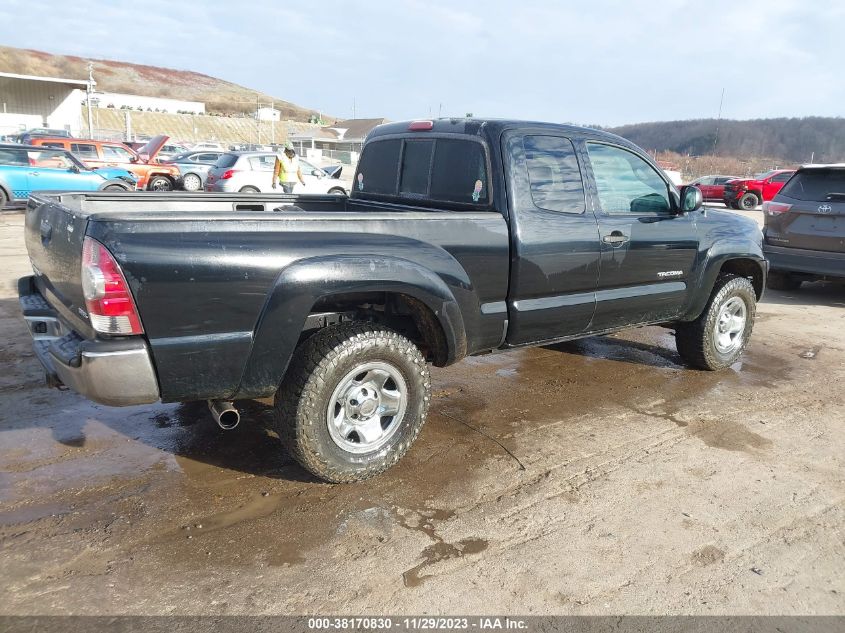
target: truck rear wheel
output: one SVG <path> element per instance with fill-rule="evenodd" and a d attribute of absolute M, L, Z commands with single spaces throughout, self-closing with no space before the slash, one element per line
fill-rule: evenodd
<path fill-rule="evenodd" d="M 336 483 L 359 481 L 382 472 L 399 461 L 409 449 L 424 425 L 430 400 L 430 374 L 423 355 L 411 341 L 396 332 L 371 323 L 355 322 L 328 327 L 311 336 L 298 348 L 275 399 L 277 432 L 291 454 L 306 470 L 323 480 Z"/>
<path fill-rule="evenodd" d="M 693 322 L 676 324 L 676 344 L 678 352 L 687 365 L 706 370 L 718 370 L 729 366 L 737 360 L 747 346 L 753 327 L 756 310 L 756 293 L 749 279 L 734 275 L 724 275 L 717 280 L 707 305 L 701 315 Z"/>

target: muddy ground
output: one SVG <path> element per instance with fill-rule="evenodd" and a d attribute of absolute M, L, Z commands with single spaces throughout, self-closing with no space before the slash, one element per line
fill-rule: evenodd
<path fill-rule="evenodd" d="M 774 614 L 845 614 L 845 288 L 814 283 L 794 293 L 769 292 L 760 308 L 752 343 L 741 363 L 719 374 L 683 369 L 670 331 L 652 327 L 575 343 L 476 358 L 434 373 L 435 395 L 428 423 L 410 454 L 389 473 L 357 485 L 328 485 L 315 481 L 284 456 L 279 440 L 265 429 L 272 410 L 262 402 L 248 405 L 241 425 L 235 431 L 219 431 L 203 405 L 162 405 L 116 409 L 93 404 L 72 393 L 47 389 L 18 310 L 14 280 L 28 272 L 19 215 L 2 215 L 0 221 L 0 583 L 2 614 L 480 613 L 561 614 L 673 613 Z"/>

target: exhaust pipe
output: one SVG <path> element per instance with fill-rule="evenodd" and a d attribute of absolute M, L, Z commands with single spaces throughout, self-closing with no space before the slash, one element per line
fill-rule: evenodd
<path fill-rule="evenodd" d="M 215 420 L 222 430 L 232 430 L 238 426 L 240 419 L 239 413 L 231 401 L 213 400 L 209 400 L 208 403 L 209 408 Z"/>

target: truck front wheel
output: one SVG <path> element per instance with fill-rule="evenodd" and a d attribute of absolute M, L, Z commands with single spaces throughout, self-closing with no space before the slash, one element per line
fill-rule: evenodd
<path fill-rule="evenodd" d="M 740 209 L 745 210 L 753 210 L 759 205 L 759 200 L 757 196 L 753 193 L 745 193 L 740 199 L 738 205 Z"/>
<path fill-rule="evenodd" d="M 411 341 L 396 332 L 371 323 L 355 322 L 325 328 L 307 339 L 297 350 L 275 399 L 277 432 L 291 454 L 304 468 L 320 479 L 336 483 L 359 481 L 383 472 L 401 459 L 415 440 L 425 421 L 430 400 L 430 374 L 423 355 Z"/>
<path fill-rule="evenodd" d="M 701 315 L 693 322 L 676 324 L 676 346 L 679 354 L 687 365 L 700 369 L 716 370 L 728 367 L 736 361 L 745 349 L 752 331 L 756 309 L 756 296 L 754 288 L 749 279 L 734 275 L 724 275 L 717 280 L 707 305 Z"/>

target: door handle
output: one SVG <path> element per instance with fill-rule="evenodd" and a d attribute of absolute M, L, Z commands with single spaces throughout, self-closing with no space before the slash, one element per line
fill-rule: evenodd
<path fill-rule="evenodd" d="M 39 172 L 35 171 L 33 172 L 29 172 L 29 175 L 32 176 L 38 176 L 40 175 Z"/>
<path fill-rule="evenodd" d="M 604 243 L 609 244 L 614 247 L 620 246 L 628 241 L 628 237 L 623 234 L 622 232 L 617 230 L 612 232 L 608 235 L 603 236 L 602 240 Z"/>

